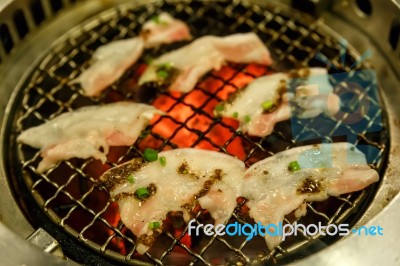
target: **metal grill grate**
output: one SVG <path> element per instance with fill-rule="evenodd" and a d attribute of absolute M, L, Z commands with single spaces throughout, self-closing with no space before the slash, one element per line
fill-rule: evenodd
<path fill-rule="evenodd" d="M 341 64 L 338 39 L 319 22 L 287 14 L 286 10 L 279 7 L 251 5 L 237 1 L 195 2 L 153 3 L 138 7 L 133 3 L 121 6 L 100 15 L 78 28 L 72 30 L 53 45 L 21 89 L 20 98 L 22 102 L 14 104 L 14 129 L 11 141 L 24 129 L 40 124 L 62 113 L 83 106 L 134 98 L 133 87 L 144 62 L 138 62 L 117 82 L 96 99 L 84 97 L 79 87 L 69 85 L 70 81 L 89 65 L 90 57 L 97 47 L 113 40 L 136 36 L 142 24 L 161 9 L 185 21 L 190 25 L 193 36 L 197 37 L 208 34 L 223 35 L 232 33 L 254 31 L 261 37 L 274 56 L 277 63 L 271 67 L 278 71 L 297 67 L 322 65 L 315 57 L 318 51 L 326 55 L 334 66 L 346 72 L 359 56 L 353 50 L 347 51 L 347 63 Z M 87 160 L 75 159 L 61 163 L 45 174 L 36 174 L 35 169 L 40 158 L 39 151 L 18 143 L 12 153 L 16 153 L 23 170 L 22 179 L 45 214 L 64 231 L 101 254 L 126 263 L 145 262 L 161 264 L 170 264 L 178 261 L 185 264 L 234 264 L 250 262 L 283 263 L 302 257 L 322 248 L 337 239 L 319 236 L 309 237 L 302 235 L 289 239 L 273 251 L 269 251 L 261 237 L 248 241 L 243 237 L 212 237 L 202 236 L 193 240 L 190 246 L 186 239 L 187 228 L 183 225 L 178 233 L 165 232 L 149 252 L 142 257 L 135 253 L 135 238 L 118 219 L 117 204 L 109 202 L 109 194 L 95 186 L 97 177 L 106 169 L 92 159 Z M 212 116 L 210 111 L 221 99 L 219 95 L 229 88 L 231 92 L 239 89 L 238 81 L 253 79 L 271 70 L 263 67 L 230 64 L 219 71 L 208 74 L 193 91 L 185 95 L 162 93 L 155 101 L 162 99 L 168 103 L 165 108 L 171 114 L 159 119 L 147 128 L 135 144 L 130 147 L 111 149 L 112 156 L 106 164 L 113 166 L 142 154 L 143 147 L 151 146 L 160 150 L 185 146 L 197 147 L 204 145 L 211 149 L 235 155 L 232 151 L 236 142 L 240 141 L 245 149 L 244 163 L 248 166 L 259 160 L 283 150 L 310 142 L 291 137 L 291 121 L 278 124 L 271 136 L 262 139 L 249 137 L 236 131 L 233 125 Z M 300 221 L 305 223 L 321 221 L 324 225 L 346 221 L 354 224 L 374 192 L 375 185 L 366 190 L 319 202 L 307 204 L 308 214 Z M 387 134 L 385 130 L 386 120 L 379 107 L 377 112 L 365 117 L 365 127 L 353 142 L 357 144 L 367 143 L 379 149 L 374 165 L 382 174 L 386 153 Z M 353 129 L 341 121 L 326 120 L 324 126 L 328 131 L 325 136 L 312 129 L 315 120 L 292 121 L 304 129 L 304 133 L 311 132 L 318 135 L 316 142 L 342 140 L 335 133 Z M 241 216 L 245 200 L 241 200 L 230 222 L 250 222 Z M 174 44 L 146 52 L 154 57 L 183 44 Z M 376 123 L 382 114 L 383 118 L 382 131 L 368 134 L 370 125 Z M 155 130 L 161 123 L 169 123 L 171 129 L 166 136 Z M 228 139 L 217 140 L 212 136 L 216 129 L 229 133 Z M 174 110 L 190 109 L 190 115 L 183 117 L 173 115 Z M 179 137 L 181 133 L 190 134 L 189 143 L 183 144 Z M 356 92 L 360 98 L 369 98 L 368 87 L 362 92 Z M 206 88 L 210 81 L 214 88 L 212 92 Z M 379 102 L 368 99 L 373 105 L 380 106 Z M 199 130 L 199 117 L 205 121 Z M 295 221 L 288 216 L 286 223 Z"/>

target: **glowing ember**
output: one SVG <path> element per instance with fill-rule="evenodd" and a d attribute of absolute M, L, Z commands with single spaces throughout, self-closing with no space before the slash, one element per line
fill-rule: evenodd
<path fill-rule="evenodd" d="M 221 123 L 216 123 L 213 112 L 216 106 L 219 102 L 228 98 L 229 94 L 245 86 L 255 78 L 262 75 L 266 74 L 265 66 L 249 65 L 239 73 L 235 69 L 228 66 L 224 66 L 218 71 L 214 71 L 211 76 L 202 82 L 192 91 L 186 95 L 176 92 L 169 92 L 158 97 L 153 103 L 155 107 L 168 113 L 168 116 L 153 120 L 153 126 L 152 131 L 157 137 L 150 135 L 139 144 L 142 150 L 147 147 L 159 148 L 163 143 L 160 139 L 167 140 L 168 149 L 178 147 L 182 148 L 189 147 L 219 151 L 225 149 L 228 153 L 241 159 L 244 159 L 245 153 L 240 137 L 236 136 L 236 130 L 238 126 L 238 122 L 233 119 L 223 119 Z"/>

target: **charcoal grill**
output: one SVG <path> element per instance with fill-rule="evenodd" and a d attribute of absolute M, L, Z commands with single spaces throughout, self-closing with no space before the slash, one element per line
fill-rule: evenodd
<path fill-rule="evenodd" d="M 268 250 L 262 238 L 247 241 L 242 238 L 212 237 L 201 236 L 188 242 L 185 225 L 162 235 L 153 248 L 142 257 L 135 252 L 135 238 L 118 219 L 117 205 L 109 200 L 108 193 L 96 185 L 96 179 L 103 171 L 100 164 L 92 159 L 84 160 L 75 159 L 61 163 L 46 173 L 38 174 L 35 170 L 40 156 L 37 150 L 16 143 L 15 139 L 22 130 L 41 123 L 62 113 L 82 106 L 106 103 L 126 99 L 146 101 L 162 107 L 170 114 L 155 121 L 146 129 L 136 143 L 130 147 L 112 149 L 113 156 L 106 163 L 112 167 L 133 157 L 142 156 L 143 147 L 152 147 L 160 150 L 181 147 L 204 147 L 237 156 L 236 147 L 239 141 L 245 152 L 242 159 L 248 166 L 261 159 L 289 148 L 314 142 L 329 142 L 343 140 L 343 136 L 335 133 L 352 128 L 344 122 L 345 116 L 332 120 L 325 120 L 323 127 L 329 129 L 324 135 L 315 130 L 317 119 L 279 123 L 271 136 L 264 138 L 252 138 L 237 131 L 233 125 L 213 116 L 211 110 L 221 99 L 221 94 L 238 90 L 242 81 L 253 79 L 270 71 L 280 71 L 297 67 L 330 65 L 330 71 L 349 72 L 366 48 L 372 49 L 374 57 L 356 65 L 355 70 L 375 68 L 380 82 L 380 102 L 370 98 L 367 87 L 365 91 L 355 91 L 359 98 L 369 101 L 377 112 L 366 114 L 364 127 L 355 139 L 348 140 L 356 144 L 367 144 L 375 147 L 377 151 L 371 165 L 379 171 L 381 178 L 379 182 L 362 191 L 328 199 L 324 202 L 307 204 L 308 214 L 300 222 L 344 223 L 359 226 L 382 214 L 382 210 L 399 192 L 399 183 L 395 176 L 399 171 L 399 107 L 393 103 L 399 100 L 400 56 L 398 9 L 392 8 L 393 16 L 385 15 L 385 39 L 376 38 L 381 32 L 357 28 L 364 23 L 372 23 L 374 14 L 396 4 L 388 1 L 383 4 L 367 1 L 339 1 L 334 5 L 324 1 L 294 1 L 294 7 L 307 10 L 307 14 L 296 11 L 281 3 L 258 1 L 129 1 L 87 1 L 83 2 L 42 0 L 29 2 L 15 1 L 4 4 L 0 27 L 2 44 L 0 48 L 3 106 L 7 105 L 2 126 L 2 189 L 6 204 L 1 209 L 1 220 L 17 234 L 25 238 L 39 228 L 28 240 L 37 242 L 49 252 L 60 253 L 57 247 L 61 247 L 64 256 L 83 264 L 170 264 L 211 265 L 221 264 L 242 265 L 247 263 L 272 265 L 294 262 L 317 252 L 330 254 L 323 248 L 347 241 L 337 237 L 309 236 L 301 235 L 284 242 L 274 250 Z M 137 77 L 144 62 L 140 61 L 128 70 L 121 79 L 96 98 L 85 97 L 79 86 L 69 84 L 90 62 L 90 56 L 98 46 L 114 40 L 137 36 L 142 23 L 161 11 L 166 11 L 189 24 L 194 37 L 210 34 L 217 35 L 252 31 L 256 32 L 270 49 L 276 63 L 269 68 L 234 64 L 229 64 L 221 70 L 207 74 L 193 91 L 183 95 L 165 92 L 143 98 L 137 96 L 136 85 Z M 183 45 L 178 43 L 147 51 L 147 55 L 156 56 Z M 302 128 L 302 133 L 318 134 L 312 139 L 304 139 L 291 134 L 293 123 Z M 242 200 L 233 214 L 230 222 L 246 222 L 241 214 Z M 341 38 L 346 38 L 351 45 L 345 50 L 346 60 L 342 60 Z M 382 129 L 371 133 L 370 126 L 375 125 Z M 207 219 L 206 214 L 199 213 L 198 219 Z M 328 61 L 324 62 L 318 54 L 323 54 Z M 349 23 L 353 28 L 342 31 Z M 290 216 L 285 222 L 295 222 Z M 212 85 L 212 93 L 206 87 Z"/>

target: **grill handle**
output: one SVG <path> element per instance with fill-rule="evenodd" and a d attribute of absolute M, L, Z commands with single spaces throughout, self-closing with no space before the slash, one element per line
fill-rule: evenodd
<path fill-rule="evenodd" d="M 35 232 L 30 235 L 27 239 L 28 242 L 36 246 L 42 250 L 47 253 L 52 254 L 62 259 L 66 259 L 59 244 L 54 238 L 43 229 L 42 228 L 38 228 Z"/>

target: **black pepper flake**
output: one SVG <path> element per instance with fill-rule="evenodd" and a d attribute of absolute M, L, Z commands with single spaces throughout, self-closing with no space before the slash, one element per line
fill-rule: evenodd
<path fill-rule="evenodd" d="M 297 193 L 302 194 L 309 194 L 318 193 L 322 191 L 323 190 L 323 186 L 321 181 L 313 179 L 311 176 L 305 179 L 301 185 L 297 190 Z"/>
<path fill-rule="evenodd" d="M 149 247 L 154 243 L 159 235 L 160 235 L 161 231 L 162 230 L 154 230 L 153 229 L 152 234 L 144 234 L 138 237 L 137 242 Z"/>
<path fill-rule="evenodd" d="M 187 162 L 185 161 L 181 163 L 177 169 L 177 173 L 183 175 L 187 175 L 193 178 L 197 179 L 201 178 L 193 171 L 191 171 L 189 166 Z"/>
<path fill-rule="evenodd" d="M 150 195 L 154 195 L 157 191 L 157 188 L 155 184 L 153 183 L 151 183 L 147 188 L 150 193 Z"/>
<path fill-rule="evenodd" d="M 116 167 L 109 170 L 102 175 L 99 180 L 98 185 L 102 185 L 103 186 L 109 191 L 113 190 L 116 186 L 129 182 L 127 177 L 133 174 L 142 168 L 146 163 L 143 158 L 136 158 L 132 160 Z"/>
<path fill-rule="evenodd" d="M 116 196 L 112 198 L 112 201 L 119 201 L 119 200 L 131 197 L 134 197 L 135 196 L 134 193 L 123 192 L 116 195 Z"/>
<path fill-rule="evenodd" d="M 189 166 L 187 162 L 185 161 L 178 167 L 177 171 L 179 174 L 186 175 L 189 173 Z"/>
<path fill-rule="evenodd" d="M 214 172 L 214 174 L 210 176 L 210 178 L 204 182 L 203 187 L 195 196 L 195 199 L 201 198 L 202 197 L 208 193 L 213 185 L 214 185 L 214 183 L 221 180 L 223 175 L 223 171 L 220 169 L 215 169 Z"/>
<path fill-rule="evenodd" d="M 189 203 L 185 203 L 180 207 L 186 209 L 191 216 L 193 216 L 193 208 L 196 206 L 197 200 L 207 194 L 210 190 L 214 183 L 221 180 L 223 175 L 224 175 L 223 171 L 220 169 L 215 169 L 213 174 L 203 183 L 203 186 L 201 190 L 190 199 Z M 219 189 L 218 190 L 219 192 L 223 192 Z"/>
<path fill-rule="evenodd" d="M 217 180 L 221 180 L 223 175 L 223 173 L 222 169 L 215 169 L 214 174 L 215 175 L 211 176 L 211 179 Z"/>
<path fill-rule="evenodd" d="M 245 87 L 245 88 L 238 90 L 235 91 L 229 94 L 227 100 L 226 99 L 225 104 L 230 104 L 234 102 L 247 88 L 248 86 Z"/>
<path fill-rule="evenodd" d="M 195 198 L 200 198 L 204 196 L 208 193 L 214 182 L 213 180 L 208 180 L 204 182 L 203 187 L 196 195 Z"/>

